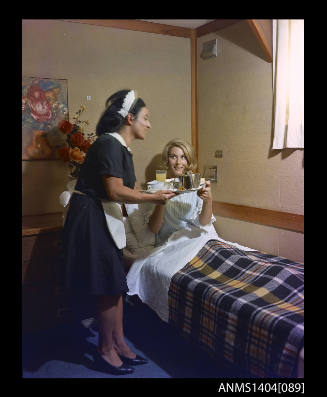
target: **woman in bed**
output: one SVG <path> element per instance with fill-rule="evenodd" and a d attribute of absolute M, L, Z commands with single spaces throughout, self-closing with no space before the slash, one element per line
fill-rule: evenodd
<path fill-rule="evenodd" d="M 147 255 L 138 255 L 127 273 L 128 296 L 136 295 L 146 304 L 154 310 L 162 320 L 168 322 L 169 315 L 168 292 L 172 277 L 190 261 L 209 240 L 219 238 L 212 223 L 215 219 L 212 214 L 212 198 L 209 180 L 201 190 L 177 195 L 173 197 L 164 205 L 156 204 L 150 215 L 146 214 L 146 218 L 150 230 L 155 233 L 156 245 Z M 196 159 L 193 147 L 185 141 L 178 139 L 172 139 L 165 147 L 162 153 L 162 160 L 167 169 L 167 178 L 182 176 L 186 171 L 194 171 L 196 167 Z"/>
<path fill-rule="evenodd" d="M 166 205 L 157 204 L 149 220 L 149 227 L 152 232 L 156 234 L 157 238 L 156 244 L 161 245 L 167 241 L 171 234 L 178 230 L 186 227 L 190 224 L 201 227 L 209 224 L 215 220 L 212 215 L 212 196 L 211 192 L 210 181 L 206 181 L 205 185 L 201 190 L 178 195 L 169 200 Z M 173 139 L 167 143 L 162 153 L 162 160 L 167 169 L 167 178 L 172 178 L 181 176 L 187 171 L 194 171 L 196 167 L 196 158 L 194 149 L 189 143 L 180 139 Z"/>

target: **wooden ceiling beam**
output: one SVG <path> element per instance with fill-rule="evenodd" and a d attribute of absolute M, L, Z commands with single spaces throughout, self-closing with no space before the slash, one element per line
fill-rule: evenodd
<path fill-rule="evenodd" d="M 272 28 L 272 19 L 255 19 L 257 20 L 252 19 L 247 21 L 250 27 L 258 41 L 264 53 L 267 62 L 271 63 L 273 59 L 273 51 Z"/>
<path fill-rule="evenodd" d="M 218 19 L 211 22 L 196 28 L 197 37 L 199 37 L 209 33 L 213 33 L 239 22 L 243 21 L 247 21 L 258 42 L 264 53 L 267 62 L 272 62 L 272 55 L 273 51 L 272 46 L 272 19 L 251 19 L 247 20 L 241 19 Z"/>
<path fill-rule="evenodd" d="M 168 35 L 180 37 L 190 38 L 192 29 L 182 27 L 163 24 L 144 21 L 138 20 L 130 20 L 108 19 L 103 20 L 97 19 L 71 19 L 73 20 L 64 19 L 65 22 L 81 23 L 100 26 L 138 31 L 149 33 Z"/>
<path fill-rule="evenodd" d="M 199 37 L 209 33 L 215 32 L 219 30 L 223 29 L 229 26 L 242 21 L 242 19 L 217 19 L 213 21 L 201 26 L 197 28 L 196 27 L 197 37 Z"/>

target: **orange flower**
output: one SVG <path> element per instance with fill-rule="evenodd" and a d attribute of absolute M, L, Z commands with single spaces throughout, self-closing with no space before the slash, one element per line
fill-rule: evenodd
<path fill-rule="evenodd" d="M 65 161 L 69 161 L 69 152 L 70 148 L 68 146 L 64 146 L 64 147 L 59 148 L 57 151 L 61 159 Z"/>
<path fill-rule="evenodd" d="M 84 138 L 82 134 L 79 132 L 75 132 L 77 133 L 71 134 L 70 138 L 70 142 L 72 146 L 74 146 L 81 147 L 81 146 L 84 142 Z"/>
<path fill-rule="evenodd" d="M 91 145 L 91 141 L 89 140 L 85 140 L 81 146 L 80 147 L 81 151 L 82 150 L 86 153 L 87 153 L 89 148 Z"/>
<path fill-rule="evenodd" d="M 74 127 L 75 126 L 68 121 L 66 120 L 61 120 L 58 125 L 58 127 L 64 134 L 68 134 L 69 133 L 73 130 Z"/>
<path fill-rule="evenodd" d="M 85 155 L 83 152 L 81 152 L 79 148 L 75 147 L 75 148 L 69 150 L 69 159 L 78 163 L 83 163 Z"/>

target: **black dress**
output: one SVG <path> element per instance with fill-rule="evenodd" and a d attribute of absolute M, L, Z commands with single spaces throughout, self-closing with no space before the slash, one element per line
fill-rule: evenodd
<path fill-rule="evenodd" d="M 64 281 L 65 287 L 80 296 L 85 298 L 105 295 L 118 296 L 128 291 L 123 262 L 123 255 L 122 250 L 117 248 L 108 230 L 102 204 L 100 199 L 108 199 L 102 179 L 102 175 L 108 175 L 122 179 L 124 185 L 133 189 L 136 181 L 132 155 L 117 139 L 107 134 L 103 134 L 90 147 L 83 164 L 80 173 L 75 189 L 86 194 L 84 195 L 73 193 L 64 226 L 63 237 Z"/>

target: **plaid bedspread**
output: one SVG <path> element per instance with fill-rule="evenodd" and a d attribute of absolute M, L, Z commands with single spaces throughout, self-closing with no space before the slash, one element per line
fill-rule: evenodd
<path fill-rule="evenodd" d="M 169 305 L 169 322 L 217 358 L 223 357 L 229 362 L 244 368 L 254 377 L 296 377 L 297 361 L 298 355 L 304 344 L 304 265 L 279 257 L 257 252 L 245 252 L 216 240 L 210 240 L 188 264 L 173 276 L 168 293 Z"/>

